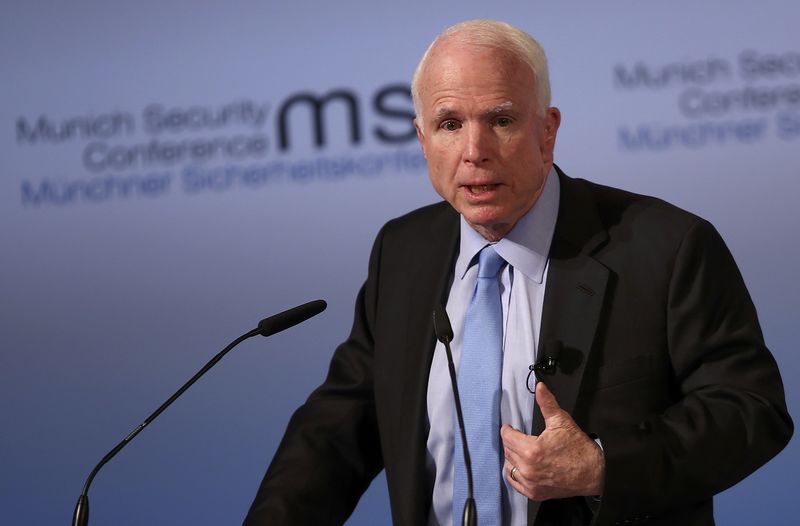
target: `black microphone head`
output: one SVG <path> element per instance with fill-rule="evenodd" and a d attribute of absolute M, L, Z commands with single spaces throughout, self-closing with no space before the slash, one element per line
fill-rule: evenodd
<path fill-rule="evenodd" d="M 320 313 L 326 309 L 327 303 L 323 300 L 315 300 L 298 306 L 264 319 L 259 322 L 258 327 L 259 334 L 265 337 L 280 332 L 300 323 Z"/>
<path fill-rule="evenodd" d="M 452 342 L 454 335 L 448 315 L 444 307 L 440 304 L 437 304 L 433 312 L 433 318 L 435 334 L 438 340 L 443 343 L 448 343 Z"/>

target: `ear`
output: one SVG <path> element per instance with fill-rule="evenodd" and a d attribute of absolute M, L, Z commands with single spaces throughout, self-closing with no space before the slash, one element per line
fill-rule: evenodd
<path fill-rule="evenodd" d="M 557 134 L 561 120 L 560 110 L 555 107 L 550 107 L 545 112 L 543 120 L 543 130 L 541 146 L 542 146 L 542 155 L 545 162 L 552 163 L 553 159 L 553 155 Z"/>
<path fill-rule="evenodd" d="M 425 145 L 425 136 L 419 122 L 419 118 L 414 118 L 414 125 L 419 143 L 420 143 L 423 155 L 423 157 L 427 160 L 426 150 Z"/>
<path fill-rule="evenodd" d="M 560 110 L 555 107 L 551 107 L 546 110 L 544 119 L 545 123 L 545 137 L 546 141 L 554 144 L 559 126 L 560 126 L 561 118 Z"/>

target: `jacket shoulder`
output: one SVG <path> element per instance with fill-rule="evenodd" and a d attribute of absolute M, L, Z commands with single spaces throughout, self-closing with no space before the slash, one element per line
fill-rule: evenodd
<path fill-rule="evenodd" d="M 601 220 L 606 226 L 611 228 L 625 220 L 636 220 L 640 227 L 651 223 L 653 227 L 664 228 L 676 228 L 684 231 L 703 219 L 695 214 L 657 197 L 636 193 L 596 183 L 582 179 L 570 179 L 571 183 L 581 192 L 585 193 L 594 203 Z"/>
<path fill-rule="evenodd" d="M 449 203 L 444 201 L 422 207 L 390 220 L 381 228 L 381 235 L 385 238 L 404 240 L 421 240 L 438 237 L 444 234 L 458 231 L 458 214 Z"/>

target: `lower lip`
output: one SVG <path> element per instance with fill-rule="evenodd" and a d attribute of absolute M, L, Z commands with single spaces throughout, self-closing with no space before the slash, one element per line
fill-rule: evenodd
<path fill-rule="evenodd" d="M 470 186 L 462 186 L 463 190 L 469 198 L 478 200 L 483 199 L 489 198 L 495 195 L 499 189 L 499 185 L 494 185 L 487 189 L 482 189 L 476 192 L 473 191 Z"/>

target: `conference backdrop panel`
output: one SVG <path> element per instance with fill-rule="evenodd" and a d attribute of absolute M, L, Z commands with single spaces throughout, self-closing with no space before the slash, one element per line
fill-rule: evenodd
<path fill-rule="evenodd" d="M 555 160 L 568 174 L 663 198 L 713 221 L 730 245 L 758 308 L 766 339 L 783 372 L 790 409 L 798 406 L 800 361 L 796 348 L 799 281 L 800 48 L 796 28 L 800 7 L 793 1 L 556 2 L 512 1 L 299 2 L 79 1 L 47 5 L 5 1 L 0 19 L 0 160 L 1 312 L 0 323 L 0 497 L 4 523 L 22 526 L 67 523 L 88 471 L 108 451 L 224 345 L 268 315 L 318 297 L 331 305 L 323 315 L 275 337 L 251 339 L 234 351 L 99 473 L 90 492 L 92 525 L 233 524 L 241 522 L 292 412 L 324 377 L 333 348 L 347 335 L 372 240 L 385 220 L 439 199 L 431 189 L 413 127 L 409 83 L 414 67 L 430 40 L 443 28 L 462 19 L 482 17 L 505 19 L 537 36 L 549 53 L 554 103 L 563 113 Z M 775 461 L 716 500 L 720 525 L 792 523 L 800 452 L 794 441 Z M 379 476 L 348 524 L 390 524 L 385 483 Z"/>

